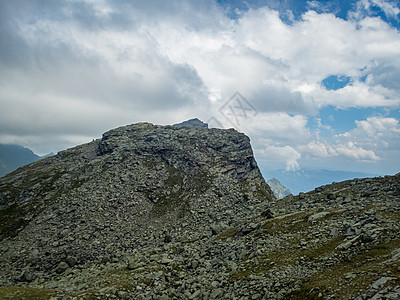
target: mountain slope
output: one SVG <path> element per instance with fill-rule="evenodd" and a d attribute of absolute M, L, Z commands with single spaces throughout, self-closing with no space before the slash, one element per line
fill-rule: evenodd
<path fill-rule="evenodd" d="M 17 169 L 17 168 L 30 163 L 36 161 L 41 158 L 35 154 L 30 150 L 21 146 L 16 145 L 4 144 L 0 144 L 0 177 L 5 175 Z"/>
<path fill-rule="evenodd" d="M 105 133 L 101 139 L 65 151 L 22 168 L 0 179 L 0 252 L 0 298 L 77 299 L 353 299 L 400 299 L 400 175 L 346 181 L 323 186 L 309 192 L 276 200 L 261 175 L 253 156 L 248 137 L 233 130 L 205 129 L 185 127 L 159 126 L 143 123 L 119 128 Z"/>
<path fill-rule="evenodd" d="M 3 254 L 0 263 L 0 281 L 2 285 L 12 285 L 19 280 L 37 279 L 59 273 L 62 266 L 86 266 L 103 261 L 118 260 L 149 247 L 153 249 L 164 245 L 164 241 L 183 242 L 208 238 L 224 229 L 237 225 L 238 221 L 261 212 L 253 207 L 258 203 L 275 199 L 261 175 L 254 158 L 248 137 L 234 130 L 204 129 L 185 127 L 157 126 L 146 122 L 115 129 L 105 133 L 102 139 L 61 152 L 54 156 L 40 160 L 0 179 L 0 236 L 3 247 Z"/>

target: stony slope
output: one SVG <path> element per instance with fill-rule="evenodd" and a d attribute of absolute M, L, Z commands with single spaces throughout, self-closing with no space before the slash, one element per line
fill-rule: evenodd
<path fill-rule="evenodd" d="M 0 298 L 110 299 L 376 299 L 400 299 L 400 175 L 347 181 L 324 186 L 307 193 L 276 200 L 262 178 L 253 157 L 248 138 L 232 130 L 204 129 L 138 124 L 106 132 L 102 139 L 64 152 L 21 169 L 0 180 L 2 202 L 1 223 Z"/>
<path fill-rule="evenodd" d="M 254 159 L 248 137 L 234 130 L 204 129 L 185 127 L 157 126 L 147 123 L 142 123 L 111 130 L 103 135 L 102 139 L 65 151 L 22 168 L 0 179 L 0 232 L 1 242 L 0 281 L 2 285 L 14 285 L 20 280 L 35 283 L 53 281 L 50 277 L 68 267 L 70 271 L 85 268 L 95 263 L 118 261 L 143 249 L 153 249 L 163 246 L 166 241 L 185 243 L 209 237 L 259 212 L 253 209 L 255 204 L 275 198 L 264 181 Z M 76 291 L 86 290 L 90 286 L 76 287 Z"/>

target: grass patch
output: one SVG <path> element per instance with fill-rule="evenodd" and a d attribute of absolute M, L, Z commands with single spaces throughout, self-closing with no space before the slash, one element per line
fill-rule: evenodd
<path fill-rule="evenodd" d="M 30 202 L 19 206 L 15 204 L 3 210 L 0 210 L 0 240 L 2 240 L 9 237 L 13 237 L 17 235 L 19 231 L 21 231 L 29 223 L 31 219 L 28 215 L 32 216 L 38 213 L 40 209 L 39 205 Z"/>
<path fill-rule="evenodd" d="M 279 233 L 284 233 L 301 231 L 311 225 L 307 221 L 308 215 L 304 212 L 298 212 L 298 213 L 287 215 L 279 216 L 272 219 L 268 219 L 261 228 L 267 230 L 269 234 Z"/>
<path fill-rule="evenodd" d="M 43 289 L 27 287 L 13 286 L 9 287 L 0 287 L 0 298 L 1 300 L 6 299 L 27 299 L 40 300 L 49 299 L 54 296 L 56 296 L 56 292 L 52 290 Z"/>
<path fill-rule="evenodd" d="M 382 273 L 382 263 L 388 259 L 390 252 L 399 247 L 400 239 L 396 239 L 388 243 L 381 243 L 372 247 L 371 249 L 347 257 L 343 257 L 341 261 L 317 273 L 304 282 L 300 290 L 295 292 L 290 295 L 289 299 L 309 299 L 303 297 L 311 291 L 317 289 L 325 296 L 331 294 L 335 294 L 337 298 L 341 299 L 358 297 L 358 290 L 365 290 L 376 280 L 383 275 L 376 275 Z M 344 274 L 350 272 L 356 274 L 355 278 L 351 280 L 345 278 Z M 393 277 L 397 272 L 397 264 L 393 264 L 392 269 Z M 397 275 L 397 285 L 400 280 Z"/>
<path fill-rule="evenodd" d="M 236 232 L 239 227 L 240 226 L 236 226 L 236 227 L 231 228 L 228 230 L 221 233 L 216 237 L 215 236 L 214 241 L 225 240 L 234 236 Z"/>

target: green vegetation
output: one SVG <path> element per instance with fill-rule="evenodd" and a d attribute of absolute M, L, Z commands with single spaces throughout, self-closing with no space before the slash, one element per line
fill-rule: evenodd
<path fill-rule="evenodd" d="M 382 243 L 372 246 L 372 248 L 363 252 L 356 253 L 348 257 L 342 257 L 341 261 L 328 268 L 321 270 L 311 277 L 306 280 L 300 290 L 290 295 L 289 299 L 309 299 L 303 296 L 318 288 L 321 291 L 335 291 L 336 296 L 340 299 L 356 297 L 359 290 L 364 290 L 369 287 L 371 283 L 378 279 L 379 274 L 382 269 L 382 263 L 387 260 L 391 251 L 400 247 L 400 238 L 387 243 Z M 395 274 L 398 272 L 399 260 L 392 267 L 392 273 Z M 351 273 L 356 274 L 355 278 L 350 280 L 343 276 L 347 273 Z M 400 279 L 396 280 L 400 283 Z"/>
<path fill-rule="evenodd" d="M 13 299 L 23 299 L 42 300 L 49 299 L 54 296 L 56 296 L 56 292 L 52 290 L 43 289 L 27 287 L 17 286 L 13 286 L 9 287 L 0 287 L 0 300 Z"/>
<path fill-rule="evenodd" d="M 20 230 L 22 230 L 30 221 L 32 215 L 37 214 L 40 209 L 40 207 L 33 203 L 26 203 L 19 206 L 15 204 L 3 210 L 0 210 L 0 240 L 3 240 L 4 238 L 16 236 Z"/>

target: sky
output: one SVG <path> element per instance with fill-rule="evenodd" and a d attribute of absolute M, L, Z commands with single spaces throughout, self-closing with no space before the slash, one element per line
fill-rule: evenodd
<path fill-rule="evenodd" d="M 0 0 L 0 143 L 12 143 L 26 146 L 41 155 L 58 151 L 99 138 L 103 132 L 119 126 L 140 122 L 159 124 L 173 124 L 195 117 L 209 123 L 210 127 L 235 128 L 249 136 L 259 165 L 263 168 L 294 170 L 305 168 L 358 171 L 380 174 L 392 174 L 400 172 L 400 1 L 369 0 L 331 1 L 266 0 L 170 1 L 99 0 Z"/>

